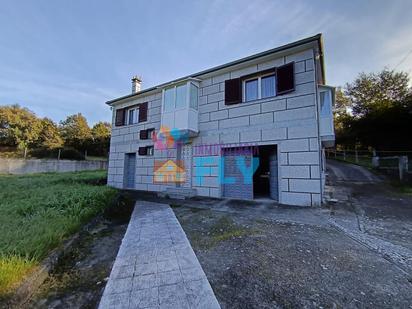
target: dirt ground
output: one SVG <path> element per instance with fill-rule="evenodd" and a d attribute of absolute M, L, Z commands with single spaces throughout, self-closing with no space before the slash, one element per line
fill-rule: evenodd
<path fill-rule="evenodd" d="M 175 206 L 174 211 L 182 225 L 213 288 L 222 308 L 412 308 L 412 279 L 396 266 L 374 252 L 331 227 L 296 223 L 283 223 L 270 220 L 254 219 L 249 216 L 213 210 L 197 209 Z"/>
<path fill-rule="evenodd" d="M 90 229 L 83 232 L 81 240 L 60 262 L 58 267 L 27 306 L 27 308 L 95 308 L 99 301 L 123 236 L 134 200 L 142 199 L 170 204 L 187 235 L 223 309 L 232 308 L 412 308 L 412 196 L 401 194 L 366 170 L 334 162 L 328 183 L 338 201 L 323 208 L 300 208 L 283 206 L 275 203 L 197 198 L 184 201 L 162 199 L 148 193 L 136 192 L 130 193 L 126 209 L 119 208 L 103 217 Z"/>

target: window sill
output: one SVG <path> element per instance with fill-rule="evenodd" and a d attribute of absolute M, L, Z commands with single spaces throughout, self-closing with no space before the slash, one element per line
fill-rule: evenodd
<path fill-rule="evenodd" d="M 115 128 L 122 128 L 136 126 L 143 125 L 148 122 L 146 121 L 142 122 L 141 122 L 133 124 L 127 124 L 119 126 L 116 126 L 115 124 Z"/>
<path fill-rule="evenodd" d="M 228 105 L 224 105 L 228 108 L 236 107 L 240 105 L 244 106 L 247 105 L 251 105 L 259 103 L 263 103 L 267 102 L 280 100 L 284 99 L 283 96 L 284 95 L 278 95 L 276 96 L 275 96 L 259 99 L 251 101 L 244 101 L 234 104 Z"/>

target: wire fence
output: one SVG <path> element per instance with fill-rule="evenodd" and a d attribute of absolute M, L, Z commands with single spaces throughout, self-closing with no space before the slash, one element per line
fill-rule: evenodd
<path fill-rule="evenodd" d="M 63 148 L 50 149 L 38 148 L 31 148 L 26 150 L 18 149 L 14 147 L 0 146 L 0 158 L 17 159 L 53 159 L 58 160 L 62 159 L 71 160 L 108 160 L 108 153 L 104 156 L 105 151 L 101 151 L 100 153 L 91 152 L 86 150 L 80 151 L 76 149 L 67 147 Z"/>

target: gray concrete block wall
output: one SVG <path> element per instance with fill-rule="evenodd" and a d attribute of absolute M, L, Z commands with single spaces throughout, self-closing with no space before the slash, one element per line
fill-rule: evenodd
<path fill-rule="evenodd" d="M 320 147 L 318 137 L 318 129 L 316 107 L 316 90 L 313 51 L 309 49 L 293 55 L 279 58 L 238 70 L 208 78 L 205 88 L 201 92 L 199 109 L 200 127 L 200 137 L 206 142 L 208 136 L 219 134 L 219 143 L 253 143 L 257 145 L 276 144 L 280 153 L 279 168 L 280 202 L 287 204 L 301 205 L 305 206 L 319 204 L 321 187 L 319 165 Z M 295 60 L 295 74 L 296 90 L 288 94 L 260 100 L 232 105 L 224 105 L 224 79 L 234 78 Z M 198 190 L 199 194 L 210 196 L 211 186 L 206 189 Z M 220 97 L 221 101 L 215 101 Z"/>
<path fill-rule="evenodd" d="M 316 108 L 316 87 L 314 67 L 314 54 L 312 48 L 290 55 L 262 61 L 262 62 L 228 72 L 217 72 L 212 76 L 200 77 L 199 102 L 199 136 L 192 139 L 192 145 L 216 144 L 253 143 L 257 145 L 274 144 L 278 146 L 279 160 L 280 203 L 306 206 L 319 204 L 321 196 L 320 163 L 320 148 Z M 296 90 L 285 95 L 232 105 L 224 105 L 224 83 L 226 79 L 234 78 L 284 64 L 295 60 L 295 72 Z M 138 141 L 138 130 L 152 127 L 160 129 L 161 92 L 124 103 L 118 107 L 149 101 L 148 122 L 119 128 L 114 127 L 111 142 L 109 172 L 109 184 L 122 187 L 121 169 L 124 165 L 124 155 L 128 152 L 136 152 L 139 145 L 151 144 L 151 141 Z M 195 160 L 193 160 L 192 187 L 196 189 L 199 195 L 217 197 L 221 197 L 222 191 L 218 179 L 218 163 L 211 165 L 200 186 L 197 182 Z M 152 161 L 146 157 L 137 156 L 138 162 L 136 172 L 137 180 L 136 189 L 162 191 L 166 186 L 150 183 L 153 173 Z M 166 157 L 155 151 L 155 156 L 151 159 Z"/>
<path fill-rule="evenodd" d="M 135 178 L 136 182 L 135 189 L 144 190 L 148 190 L 150 184 L 151 189 L 159 188 L 159 186 L 153 186 L 153 173 L 154 157 L 140 156 L 137 153 L 139 147 L 144 146 L 153 145 L 153 141 L 149 140 L 139 140 L 139 134 L 140 130 L 151 128 L 158 130 L 160 129 L 161 95 L 161 92 L 141 97 L 118 105 L 117 108 L 121 108 L 145 102 L 148 102 L 148 118 L 146 122 L 118 127 L 114 126 L 115 109 L 113 110 L 112 125 L 112 135 L 110 145 L 108 177 L 108 185 L 118 188 L 124 188 L 124 179 L 123 174 L 124 170 L 124 161 L 126 153 L 136 153 L 136 173 Z"/>
<path fill-rule="evenodd" d="M 108 169 L 108 161 L 87 161 L 67 160 L 45 159 L 12 159 L 0 158 L 0 174 L 27 174 L 38 173 L 59 172 L 57 173 L 66 172 L 73 172 L 91 170 L 95 170 Z"/>

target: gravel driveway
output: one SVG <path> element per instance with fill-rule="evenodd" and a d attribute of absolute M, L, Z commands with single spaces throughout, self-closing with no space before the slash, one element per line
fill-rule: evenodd
<path fill-rule="evenodd" d="M 254 219 L 247 215 L 211 210 L 175 206 L 174 211 L 187 235 L 220 303 L 222 308 L 392 308 L 412 308 L 412 279 L 395 265 L 378 254 L 330 226 L 308 224 L 270 220 Z"/>
<path fill-rule="evenodd" d="M 182 225 L 213 288 L 222 308 L 412 308 L 412 197 L 399 194 L 380 177 L 361 167 L 330 160 L 328 164 L 328 189 L 338 201 L 323 208 L 293 209 L 278 205 L 266 207 L 240 201 L 222 202 L 205 207 L 194 202 L 174 207 L 175 213 Z"/>

